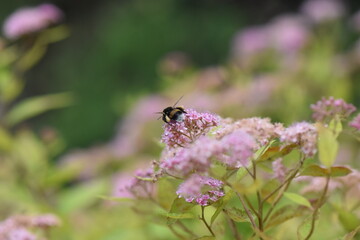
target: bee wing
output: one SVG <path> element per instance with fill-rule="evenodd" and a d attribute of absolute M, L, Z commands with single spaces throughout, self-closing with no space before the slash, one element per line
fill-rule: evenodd
<path fill-rule="evenodd" d="M 172 107 L 175 107 L 179 101 L 183 98 L 184 95 L 180 97 Z"/>

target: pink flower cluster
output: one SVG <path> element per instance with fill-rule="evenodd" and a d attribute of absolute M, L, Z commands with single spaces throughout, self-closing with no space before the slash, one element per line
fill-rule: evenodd
<path fill-rule="evenodd" d="M 278 132 L 283 130 L 282 124 L 278 123 L 272 124 L 269 118 L 261 118 L 256 117 L 252 118 L 247 118 L 239 120 L 233 123 L 228 123 L 223 126 L 218 130 L 216 132 L 217 137 L 220 138 L 231 133 L 232 132 L 238 129 L 240 129 L 246 132 L 252 136 L 258 142 L 260 146 L 266 145 L 270 141 L 278 136 Z"/>
<path fill-rule="evenodd" d="M 360 114 L 359 114 L 349 123 L 349 127 L 350 126 L 358 130 L 359 132 L 360 130 Z"/>
<path fill-rule="evenodd" d="M 127 176 L 120 176 L 117 180 L 115 185 L 117 189 L 114 194 L 116 197 L 125 198 L 135 198 L 133 199 L 151 198 L 154 194 L 155 190 L 155 186 L 153 182 L 155 179 L 155 174 L 153 168 L 149 168 L 145 170 L 139 169 L 135 173 L 135 177 Z"/>
<path fill-rule="evenodd" d="M 184 120 L 180 122 L 173 121 L 164 125 L 164 132 L 162 136 L 162 141 L 169 147 L 184 147 L 193 142 L 201 136 L 205 135 L 211 128 L 218 125 L 219 121 L 219 117 L 209 113 L 200 113 L 192 109 L 186 109 L 186 112 Z"/>
<path fill-rule="evenodd" d="M 60 9 L 55 6 L 51 4 L 43 4 L 37 7 L 29 8 L 23 8 L 18 10 L 8 17 L 5 22 L 3 27 L 3 31 L 5 36 L 10 39 L 16 39 L 22 36 L 30 33 L 37 32 L 41 30 L 46 28 L 52 24 L 58 23 L 62 19 L 63 15 Z"/>
<path fill-rule="evenodd" d="M 314 22 L 317 23 L 329 21 L 338 19 L 339 18 L 344 15 L 345 11 L 344 5 L 343 5 L 341 0 L 308 0 L 303 4 L 302 8 L 302 12 L 310 19 Z"/>
<path fill-rule="evenodd" d="M 329 120 L 337 115 L 341 117 L 349 117 L 349 115 L 355 111 L 356 111 L 356 107 L 354 105 L 347 103 L 342 99 L 335 99 L 334 97 L 330 97 L 327 99 L 323 97 L 322 99 L 315 104 L 310 105 L 312 110 L 313 110 L 313 114 L 312 116 L 314 120 L 319 121 Z"/>
<path fill-rule="evenodd" d="M 314 156 L 317 151 L 317 135 L 318 137 L 317 131 L 314 125 L 307 122 L 299 122 L 301 123 L 296 123 L 287 128 L 282 131 L 278 132 L 281 143 L 282 142 L 289 145 L 292 144 L 296 144 L 300 146 L 302 152 L 308 157 Z"/>
<path fill-rule="evenodd" d="M 237 130 L 219 139 L 217 139 L 204 136 L 200 138 L 194 143 L 187 148 L 182 148 L 175 152 L 174 156 L 163 159 L 159 167 L 164 170 L 166 173 L 180 177 L 183 176 L 187 176 L 192 173 L 197 172 L 203 173 L 207 172 L 211 165 L 215 161 L 219 161 L 231 168 L 237 168 L 248 165 L 250 159 L 256 146 L 256 143 L 252 136 L 241 130 Z"/>
<path fill-rule="evenodd" d="M 22 215 L 9 217 L 9 218 L 1 222 L 0 223 L 0 239 L 9 240 L 34 240 L 38 239 L 36 235 L 30 231 L 30 228 L 45 229 L 52 227 L 59 226 L 60 222 L 59 218 L 52 214 L 44 214 L 46 215 L 32 216 L 26 216 Z"/>
<path fill-rule="evenodd" d="M 176 193 L 179 197 L 183 198 L 188 202 L 195 202 L 200 205 L 205 206 L 217 201 L 224 195 L 224 191 L 222 190 L 223 182 L 219 180 L 210 177 L 202 176 L 197 174 L 193 174 L 185 181 L 180 185 Z"/>

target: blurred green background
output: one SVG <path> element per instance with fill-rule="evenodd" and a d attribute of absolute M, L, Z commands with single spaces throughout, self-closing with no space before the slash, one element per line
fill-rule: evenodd
<path fill-rule="evenodd" d="M 59 130 L 67 143 L 67 148 L 84 147 L 107 140 L 114 134 L 115 125 L 132 104 L 139 96 L 153 92 L 160 88 L 157 71 L 159 60 L 169 52 L 182 51 L 190 57 L 193 65 L 200 67 L 222 63 L 228 56 L 231 39 L 238 30 L 245 25 L 262 23 L 277 14 L 296 10 L 302 1 L 257 1 L 206 0 L 155 0 L 89 1 L 81 0 L 75 1 L 52 1 L 65 12 L 65 22 L 71 29 L 70 37 L 59 43 L 51 45 L 48 52 L 38 65 L 26 76 L 28 82 L 24 94 L 28 96 L 61 91 L 70 91 L 74 93 L 77 100 L 74 106 L 64 109 L 50 112 L 32 120 L 32 126 L 52 126 Z M 17 8 L 28 5 L 35 6 L 43 1 L 18 1 L 6 1 L 1 3 L 0 16 L 1 21 Z M 174 93 L 178 96 L 186 93 Z"/>

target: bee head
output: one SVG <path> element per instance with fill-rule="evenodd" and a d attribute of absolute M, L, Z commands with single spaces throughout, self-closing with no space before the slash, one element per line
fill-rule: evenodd
<path fill-rule="evenodd" d="M 168 107 L 164 109 L 163 112 L 165 115 L 169 115 L 171 112 L 172 111 L 175 109 L 172 107 Z"/>

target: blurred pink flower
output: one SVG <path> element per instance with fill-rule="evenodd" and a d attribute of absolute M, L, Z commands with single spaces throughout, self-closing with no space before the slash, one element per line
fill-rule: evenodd
<path fill-rule="evenodd" d="M 22 228 L 15 228 L 7 234 L 7 237 L 3 240 L 35 240 L 38 238 L 27 230 L 28 229 Z"/>
<path fill-rule="evenodd" d="M 223 182 L 219 180 L 210 177 L 202 176 L 197 174 L 193 174 L 186 180 L 180 185 L 176 193 L 179 197 L 183 198 L 188 202 L 195 202 L 200 205 L 205 206 L 217 201 L 223 196 L 224 196 L 224 192 L 222 190 Z"/>
<path fill-rule="evenodd" d="M 59 226 L 60 224 L 60 219 L 56 216 L 52 214 L 46 214 L 44 215 L 36 216 L 31 219 L 31 225 L 36 227 L 43 228 L 47 228 L 55 226 Z"/>
<path fill-rule="evenodd" d="M 274 174 L 274 177 L 278 179 L 281 183 L 282 182 L 285 180 L 286 172 L 286 168 L 283 164 L 282 161 L 284 160 L 281 158 L 279 158 L 272 162 L 272 166 Z"/>
<path fill-rule="evenodd" d="M 347 103 L 342 99 L 336 99 L 333 97 L 329 97 L 328 99 L 323 97 L 322 99 L 315 104 L 310 105 L 312 110 L 313 110 L 313 114 L 312 116 L 314 120 L 318 121 L 322 121 L 331 119 L 337 115 L 341 117 L 346 117 L 344 118 L 351 116 L 349 115 L 355 111 L 356 111 L 356 107 L 354 105 Z"/>
<path fill-rule="evenodd" d="M 236 34 L 233 40 L 232 47 L 232 53 L 235 58 L 241 57 L 240 58 L 251 56 L 259 53 L 265 49 L 269 46 L 268 31 L 267 27 L 259 26 L 257 27 L 251 27 L 243 30 Z"/>
<path fill-rule="evenodd" d="M 253 137 L 244 131 L 242 130 L 237 130 L 225 136 L 220 141 L 222 148 L 222 152 L 223 154 L 219 156 L 219 160 L 223 162 L 227 165 L 231 167 L 238 168 L 244 166 L 248 166 L 248 164 L 255 148 L 256 148 L 256 143 Z"/>
<path fill-rule="evenodd" d="M 345 14 L 345 8 L 342 2 L 343 1 L 335 0 L 308 0 L 301 6 L 301 11 L 311 20 L 316 23 L 318 23 L 337 19 L 341 17 Z"/>
<path fill-rule="evenodd" d="M 255 117 L 249 118 L 241 119 L 233 123 L 232 122 L 225 124 L 219 128 L 216 132 L 217 138 L 221 138 L 230 133 L 236 130 L 241 129 L 249 134 L 259 143 L 259 147 L 267 144 L 269 141 L 278 136 L 278 133 L 283 130 L 283 125 L 277 123 L 273 124 L 269 118 L 262 118 Z"/>
<path fill-rule="evenodd" d="M 161 161 L 160 166 L 166 173 L 180 177 L 189 175 L 193 172 L 198 172 L 205 173 L 209 168 L 211 163 L 210 158 L 214 155 L 222 152 L 223 148 L 221 143 L 215 139 L 203 136 L 187 148 L 179 148 L 174 154 L 174 155 L 164 159 Z"/>
<path fill-rule="evenodd" d="M 51 4 L 43 4 L 36 7 L 28 8 L 23 8 L 16 11 L 6 19 L 3 27 L 3 31 L 5 36 L 10 39 L 15 39 L 27 34 L 39 31 L 46 28 L 52 24 L 58 23 L 62 18 L 63 14 L 60 9 L 55 6 Z"/>
<path fill-rule="evenodd" d="M 286 54 L 290 54 L 298 52 L 302 48 L 304 47 L 307 42 L 309 38 L 309 31 L 306 25 L 304 20 L 299 16 L 289 15 L 278 17 L 269 25 L 269 33 L 273 44 L 275 49 L 282 53 Z"/>
<path fill-rule="evenodd" d="M 131 198 L 144 199 L 152 198 L 155 193 L 155 186 L 154 182 L 156 177 L 155 174 L 154 169 L 151 167 L 145 170 L 141 169 L 137 169 L 133 177 L 129 174 L 125 173 L 119 175 L 115 180 L 114 185 L 113 196 L 121 198 Z"/>
<path fill-rule="evenodd" d="M 360 130 L 360 113 L 355 117 L 353 119 L 349 124 L 349 126 L 350 126 L 358 130 L 359 132 Z"/>

